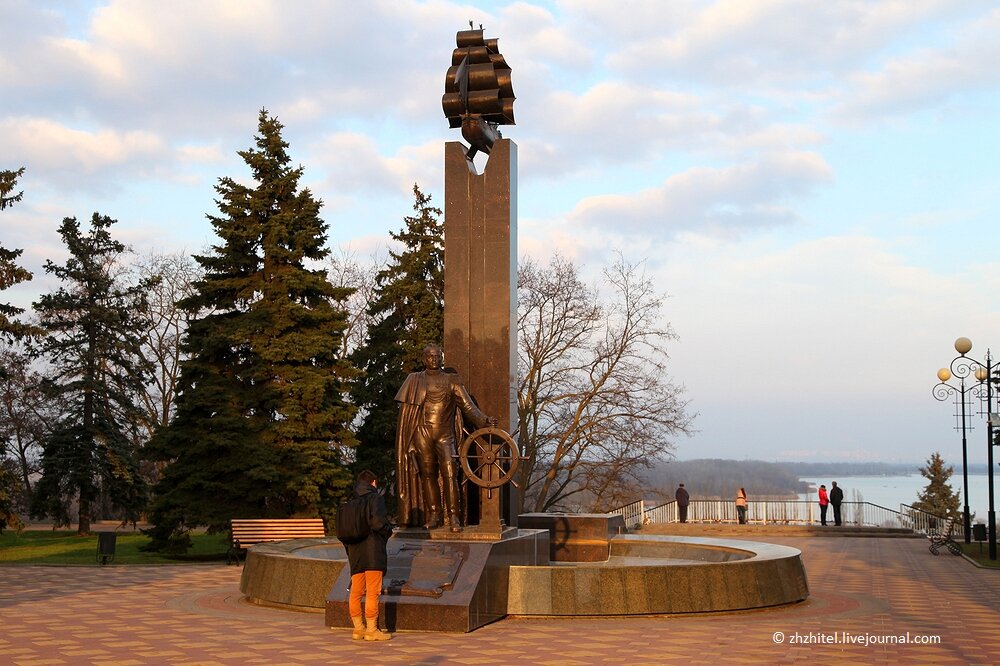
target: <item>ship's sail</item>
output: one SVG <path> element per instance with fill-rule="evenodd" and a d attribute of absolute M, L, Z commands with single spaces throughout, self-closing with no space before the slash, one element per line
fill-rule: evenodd
<path fill-rule="evenodd" d="M 446 75 L 445 90 L 442 100 L 442 108 L 451 128 L 462 128 L 464 136 L 472 146 L 470 157 L 478 150 L 489 153 L 495 139 L 500 137 L 497 126 L 515 124 L 513 112 L 514 96 L 511 78 L 511 70 L 497 46 L 497 39 L 485 39 L 481 29 L 460 31 L 456 37 L 456 47 L 452 55 L 452 64 Z"/>

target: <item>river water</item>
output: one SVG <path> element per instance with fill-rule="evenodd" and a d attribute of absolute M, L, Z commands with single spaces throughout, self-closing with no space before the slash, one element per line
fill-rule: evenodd
<path fill-rule="evenodd" d="M 850 476 L 829 478 L 809 477 L 800 477 L 801 481 L 812 484 L 814 488 L 811 492 L 801 494 L 800 499 L 813 501 L 817 500 L 816 490 L 820 484 L 826 484 L 828 493 L 831 488 L 831 480 L 836 480 L 844 492 L 844 501 L 864 501 L 898 511 L 900 504 L 911 504 L 917 500 L 919 493 L 927 486 L 927 479 L 919 474 L 900 476 Z M 987 517 L 988 499 L 988 479 L 986 474 L 969 474 L 969 500 L 970 512 L 975 514 L 974 522 L 985 522 Z M 963 480 L 961 473 L 957 471 L 948 482 L 956 492 L 962 492 Z M 994 478 L 994 510 L 1000 510 L 1000 476 Z M 861 497 L 854 497 L 855 490 Z"/>

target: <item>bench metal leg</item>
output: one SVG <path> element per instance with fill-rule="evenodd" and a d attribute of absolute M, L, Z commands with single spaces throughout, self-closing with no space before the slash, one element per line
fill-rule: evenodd
<path fill-rule="evenodd" d="M 238 540 L 237 540 L 231 544 L 227 552 L 226 559 L 227 565 L 240 564 L 240 554 L 242 549 Z"/>

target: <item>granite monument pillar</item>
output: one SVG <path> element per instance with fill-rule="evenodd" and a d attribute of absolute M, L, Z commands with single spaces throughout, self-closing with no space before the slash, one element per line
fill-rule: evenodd
<path fill-rule="evenodd" d="M 457 371 L 481 410 L 497 419 L 501 428 L 509 432 L 516 426 L 517 216 L 517 148 L 512 141 L 500 137 L 499 125 L 514 124 L 511 72 L 498 48 L 496 39 L 484 39 L 482 29 L 458 32 L 442 100 L 443 109 L 451 128 L 460 128 L 469 147 L 459 142 L 445 143 L 445 251 L 444 341 L 445 363 Z M 479 503 L 470 498 L 469 523 L 498 530 L 502 521 L 511 526 L 517 525 L 513 494 L 518 491 L 507 483 L 502 489 L 468 485 L 469 495 L 479 494 Z M 477 151 L 489 155 L 482 173 L 478 173 L 474 160 Z M 484 473 L 497 474 L 493 465 L 484 465 Z"/>

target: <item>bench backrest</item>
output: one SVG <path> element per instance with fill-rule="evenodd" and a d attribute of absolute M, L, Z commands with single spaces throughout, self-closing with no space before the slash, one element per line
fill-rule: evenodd
<path fill-rule="evenodd" d="M 947 537 L 951 535 L 956 521 L 956 516 L 952 516 L 947 519 L 942 534 Z"/>
<path fill-rule="evenodd" d="M 323 518 L 305 518 L 303 519 L 233 519 L 231 523 L 232 539 L 240 542 L 241 547 L 263 542 L 300 538 L 322 538 L 326 536 Z"/>

